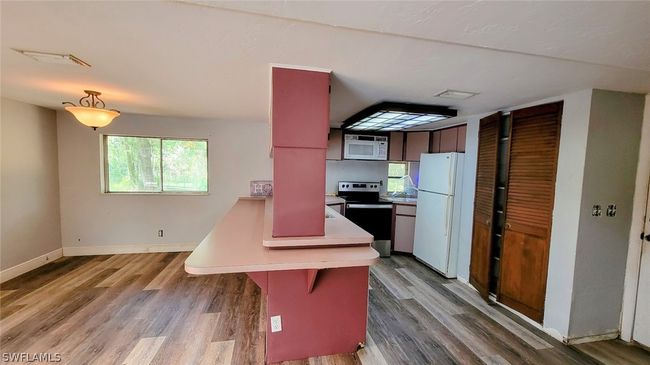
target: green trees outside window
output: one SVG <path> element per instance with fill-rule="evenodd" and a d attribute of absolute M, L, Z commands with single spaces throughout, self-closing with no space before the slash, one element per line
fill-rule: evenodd
<path fill-rule="evenodd" d="M 207 140 L 104 135 L 104 145 L 105 191 L 111 193 L 206 193 L 208 189 Z"/>
<path fill-rule="evenodd" d="M 387 191 L 390 193 L 394 192 L 401 193 L 405 192 L 405 179 L 404 177 L 408 175 L 408 163 L 404 162 L 389 162 L 388 167 L 388 172 Z"/>

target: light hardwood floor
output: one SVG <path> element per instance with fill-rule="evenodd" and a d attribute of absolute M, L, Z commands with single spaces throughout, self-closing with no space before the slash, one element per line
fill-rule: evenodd
<path fill-rule="evenodd" d="M 60 353 L 64 364 L 264 364 L 265 323 L 261 314 L 265 304 L 256 285 L 243 274 L 192 276 L 184 272 L 182 264 L 188 253 L 144 254 L 82 257 L 66 257 L 0 285 L 0 352 Z M 436 364 L 650 364 L 650 354 L 615 341 L 583 345 L 579 349 L 562 344 L 528 326 L 503 309 L 485 304 L 471 289 L 453 280 L 446 280 L 409 257 L 393 256 L 372 267 L 370 280 L 368 336 L 365 348 L 356 353 L 293 361 L 285 364 L 361 364 L 365 365 Z"/>

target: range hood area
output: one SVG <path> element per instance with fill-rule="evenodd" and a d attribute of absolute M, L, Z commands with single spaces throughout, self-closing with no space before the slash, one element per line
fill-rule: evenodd
<path fill-rule="evenodd" d="M 382 102 L 371 106 L 355 114 L 343 122 L 341 129 L 349 131 L 377 131 L 381 132 L 400 131 L 422 125 L 444 120 L 456 116 L 458 111 L 444 106 L 391 102 Z"/>

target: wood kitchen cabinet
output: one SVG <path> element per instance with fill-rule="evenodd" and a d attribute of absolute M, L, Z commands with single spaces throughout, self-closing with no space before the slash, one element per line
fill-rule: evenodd
<path fill-rule="evenodd" d="M 466 139 L 467 125 L 464 125 L 456 128 L 458 128 L 457 143 L 456 151 L 462 153 L 466 152 L 465 151 L 466 143 Z"/>
<path fill-rule="evenodd" d="M 326 157 L 327 160 L 342 160 L 343 156 L 343 134 L 341 129 L 335 129 L 331 128 L 329 132 L 328 141 L 328 147 Z"/>
<path fill-rule="evenodd" d="M 416 206 L 414 205 L 398 204 L 394 204 L 393 209 L 392 246 L 392 251 L 406 253 L 413 253 L 414 236 L 415 228 Z"/>
<path fill-rule="evenodd" d="M 444 129 L 440 131 L 440 153 L 457 152 L 458 128 L 447 128 L 449 129 Z"/>
<path fill-rule="evenodd" d="M 464 153 L 466 141 L 466 125 L 462 125 L 428 132 L 407 132 L 405 140 L 405 148 L 403 148 L 405 152 L 404 161 L 419 161 L 421 153 L 442 153 L 457 152 Z"/>
<path fill-rule="evenodd" d="M 431 153 L 439 153 L 440 151 L 440 138 L 441 132 L 442 131 L 438 130 L 432 132 L 431 141 L 429 149 L 430 154 Z"/>
<path fill-rule="evenodd" d="M 427 132 L 412 132 L 406 133 L 406 144 L 404 160 L 407 161 L 419 161 L 422 153 L 429 153 L 429 146 L 430 132 L 426 131 Z"/>
<path fill-rule="evenodd" d="M 389 139 L 389 161 L 404 161 L 404 144 L 405 132 L 391 132 Z"/>

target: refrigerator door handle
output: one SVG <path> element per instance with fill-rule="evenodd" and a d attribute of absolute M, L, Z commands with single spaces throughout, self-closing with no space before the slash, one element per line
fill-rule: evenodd
<path fill-rule="evenodd" d="M 444 223 L 445 225 L 445 237 L 447 237 L 449 233 L 448 231 L 449 229 L 449 219 L 451 214 L 449 212 L 451 204 L 449 204 L 449 200 L 448 198 L 446 202 L 445 215 Z"/>

